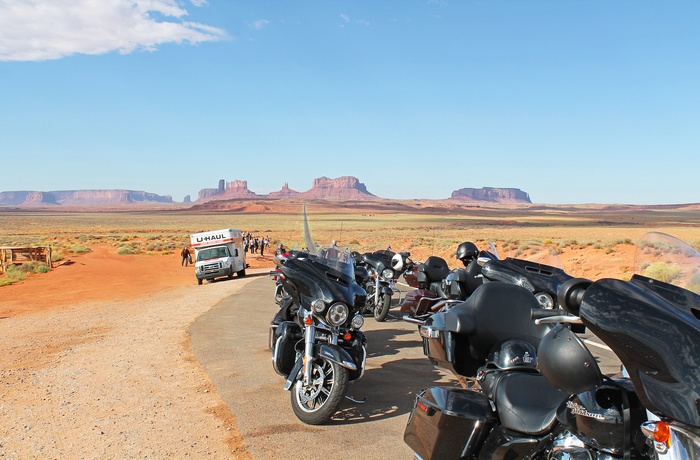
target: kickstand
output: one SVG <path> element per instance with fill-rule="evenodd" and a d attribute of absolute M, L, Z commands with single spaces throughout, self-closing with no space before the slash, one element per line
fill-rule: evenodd
<path fill-rule="evenodd" d="M 349 400 L 359 404 L 363 404 L 365 403 L 367 398 L 366 396 L 361 399 L 363 400 L 360 400 L 356 399 L 351 396 L 347 396 L 346 394 L 345 398 Z"/>

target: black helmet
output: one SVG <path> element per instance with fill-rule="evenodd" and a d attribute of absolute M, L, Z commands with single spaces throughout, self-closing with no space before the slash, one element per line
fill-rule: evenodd
<path fill-rule="evenodd" d="M 520 339 L 508 339 L 497 344 L 487 358 L 487 367 L 505 370 L 514 369 L 535 369 L 537 365 L 537 356 L 535 347 L 527 341 Z"/>
<path fill-rule="evenodd" d="M 478 258 L 479 251 L 475 244 L 471 242 L 462 242 L 458 247 L 456 253 L 456 258 L 462 261 L 466 265 L 468 261 Z"/>

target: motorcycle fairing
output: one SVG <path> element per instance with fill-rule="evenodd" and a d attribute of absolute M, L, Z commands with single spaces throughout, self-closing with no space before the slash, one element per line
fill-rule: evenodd
<path fill-rule="evenodd" d="M 636 274 L 629 282 L 613 279 L 603 279 L 591 285 L 585 293 L 579 313 L 585 325 L 614 351 L 626 368 L 642 403 L 653 412 L 664 414 L 689 425 L 700 426 L 700 350 L 700 296 L 686 290 Z"/>
<path fill-rule="evenodd" d="M 473 374 L 485 361 L 492 348 L 503 340 L 513 338 L 526 340 L 536 347 L 551 328 L 547 324 L 536 325 L 530 318 L 530 309 L 541 307 L 531 292 L 519 286 L 503 283 L 484 283 L 465 301 L 455 306 L 446 312 L 434 315 L 444 315 L 444 324 L 445 330 L 455 336 L 452 342 L 457 344 L 456 350 L 448 350 L 446 354 L 455 356 L 454 367 L 462 375 Z"/>
<path fill-rule="evenodd" d="M 314 256 L 308 256 L 308 258 L 289 259 L 282 267 L 282 271 L 285 277 L 281 280 L 286 290 L 298 304 L 307 307 L 313 300 L 321 299 L 327 302 L 342 300 L 351 308 L 356 307 L 355 303 L 360 301 L 364 304 L 365 291 L 354 281 L 354 277 L 325 265 Z"/>
<path fill-rule="evenodd" d="M 511 258 L 507 258 L 503 260 L 491 260 L 482 267 L 482 273 L 490 280 L 502 281 L 508 283 L 522 286 L 532 292 L 540 291 L 544 291 L 552 294 L 556 294 L 558 287 L 564 282 L 572 278 L 560 268 L 550 266 L 521 259 Z"/>

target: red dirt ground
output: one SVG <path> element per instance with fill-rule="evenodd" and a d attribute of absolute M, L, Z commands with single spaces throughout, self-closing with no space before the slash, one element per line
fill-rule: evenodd
<path fill-rule="evenodd" d="M 0 287 L 0 317 L 10 317 L 19 314 L 72 306 L 87 301 L 132 299 L 179 286 L 196 283 L 193 265 L 186 267 L 181 266 L 179 255 L 117 255 L 115 247 L 105 246 L 93 246 L 91 252 L 56 263 L 54 267 L 49 273 L 29 276 L 25 280 L 8 286 Z M 251 255 L 246 259 L 251 268 L 274 267 L 273 256 Z"/>

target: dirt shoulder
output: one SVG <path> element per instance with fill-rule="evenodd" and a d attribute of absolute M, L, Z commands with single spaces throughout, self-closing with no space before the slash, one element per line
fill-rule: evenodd
<path fill-rule="evenodd" d="M 186 330 L 192 322 L 220 300 L 237 292 L 254 277 L 197 285 L 192 267 L 181 267 L 178 256 L 120 256 L 105 246 L 75 259 L 49 272 L 14 285 L 0 288 L 0 374 L 0 458 L 182 458 L 186 457 L 233 458 L 250 458 L 237 431 L 233 415 L 221 400 L 208 377 L 192 354 Z M 254 256 L 249 259 L 251 274 L 258 271 L 266 272 L 272 264 L 272 258 L 259 259 Z"/>

